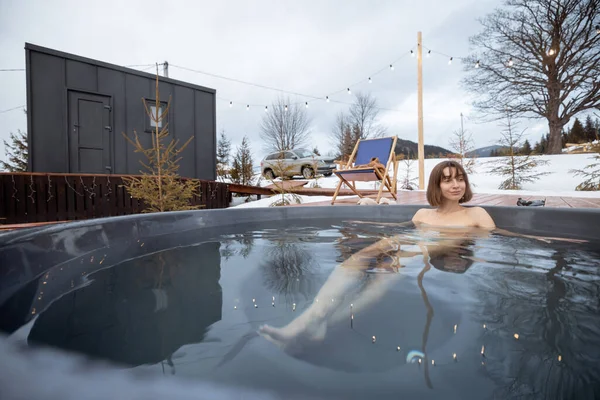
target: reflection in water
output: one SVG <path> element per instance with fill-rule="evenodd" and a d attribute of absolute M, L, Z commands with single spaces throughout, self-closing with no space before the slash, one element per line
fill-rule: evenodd
<path fill-rule="evenodd" d="M 151 254 L 89 275 L 92 284 L 66 294 L 54 302 L 35 322 L 28 338 L 30 343 L 41 343 L 132 366 L 157 363 L 165 360 L 173 368 L 171 355 L 184 344 L 201 342 L 209 326 L 221 318 L 222 295 L 219 283 L 220 274 L 219 243 L 205 243 L 198 246 L 174 249 L 170 251 Z"/>
<path fill-rule="evenodd" d="M 496 395 L 500 398 L 536 398 L 553 399 L 580 398 L 591 399 L 600 397 L 600 331 L 598 321 L 600 309 L 596 303 L 591 300 L 598 287 L 598 281 L 573 281 L 561 273 L 572 263 L 565 257 L 565 251 L 558 249 L 551 257 L 555 264 L 543 275 L 525 271 L 501 269 L 489 269 L 484 290 L 479 290 L 482 305 L 481 316 L 487 323 L 488 328 L 484 337 L 486 362 L 485 371 L 498 385 Z"/>
<path fill-rule="evenodd" d="M 63 296 L 40 314 L 28 339 L 131 365 L 165 362 L 165 369 L 230 385 L 246 385 L 250 387 L 334 398 L 486 398 L 600 398 L 600 301 L 599 253 L 591 246 L 549 244 L 515 238 L 460 233 L 454 241 L 410 229 L 392 232 L 388 226 L 350 225 L 255 231 L 223 237 L 220 245 L 211 243 L 154 254 L 88 276 L 92 283 Z M 380 251 L 361 253 L 384 237 L 401 234 Z M 204 337 L 208 327 L 220 346 L 211 346 Z M 260 338 L 256 332 L 262 323 L 270 326 Z M 172 357 L 174 350 L 193 342 L 192 346 Z M 22 310 L 21 299 L 13 301 L 14 310 Z M 264 340 L 264 336 L 279 345 L 285 352 Z M 226 306 L 222 315 L 221 284 Z M 276 306 L 270 307 L 272 296 L 277 296 Z M 220 272 L 220 258 L 228 261 Z"/>
<path fill-rule="evenodd" d="M 287 240 L 276 239 L 270 241 L 264 251 L 264 259 L 260 265 L 265 287 L 272 292 L 291 300 L 297 300 L 295 295 L 302 295 L 305 299 L 309 299 L 316 288 L 315 275 L 320 268 L 320 266 L 313 258 L 311 254 L 302 243 L 294 243 Z"/>
<path fill-rule="evenodd" d="M 233 234 L 229 236 L 222 241 L 222 246 L 220 251 L 221 257 L 225 260 L 229 260 L 232 256 L 239 255 L 246 259 L 254 247 L 254 237 L 249 234 Z"/>

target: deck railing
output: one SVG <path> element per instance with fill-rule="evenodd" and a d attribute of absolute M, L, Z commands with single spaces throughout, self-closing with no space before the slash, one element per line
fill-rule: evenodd
<path fill-rule="evenodd" d="M 123 185 L 123 175 L 77 174 L 53 173 L 0 173 L 0 224 L 18 224 L 38 222 L 67 221 L 123 215 L 139 213 L 145 208 L 141 200 L 132 198 Z M 191 204 L 201 206 L 205 209 L 226 208 L 230 202 L 231 194 L 227 183 L 203 180 L 199 180 L 198 195 L 192 199 Z"/>

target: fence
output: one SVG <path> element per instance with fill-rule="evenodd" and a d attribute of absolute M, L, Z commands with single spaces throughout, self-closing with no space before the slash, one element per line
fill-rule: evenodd
<path fill-rule="evenodd" d="M 123 185 L 123 175 L 115 175 L 23 173 L 0 173 L 0 224 L 14 224 L 87 219 L 140 213 L 145 208 L 140 200 L 132 198 Z M 219 182 L 200 180 L 198 194 L 190 201 L 194 205 L 199 205 L 206 209 L 225 208 L 229 206 L 230 196 L 228 184 Z"/>

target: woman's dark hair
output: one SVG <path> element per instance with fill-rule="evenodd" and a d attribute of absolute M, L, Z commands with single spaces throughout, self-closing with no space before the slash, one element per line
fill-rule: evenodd
<path fill-rule="evenodd" d="M 474 263 L 473 257 L 474 253 L 468 246 L 474 243 L 471 241 L 465 241 L 458 246 L 448 249 L 441 252 L 431 251 L 429 261 L 432 266 L 439 270 L 447 272 L 458 273 L 465 273 Z M 462 265 L 454 266 L 448 265 L 454 261 L 461 261 Z"/>
<path fill-rule="evenodd" d="M 432 171 L 429 178 L 429 182 L 427 190 L 427 200 L 430 205 L 434 207 L 441 206 L 443 198 L 440 184 L 443 177 L 445 177 L 444 172 L 444 168 L 449 168 L 452 176 L 462 176 L 465 181 L 466 187 L 464 195 L 459 201 L 459 203 L 464 203 L 470 201 L 473 196 L 467 174 L 461 164 L 452 160 L 448 160 L 440 163 L 435 166 Z"/>

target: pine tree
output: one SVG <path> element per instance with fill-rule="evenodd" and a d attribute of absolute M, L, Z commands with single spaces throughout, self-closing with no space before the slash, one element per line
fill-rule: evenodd
<path fill-rule="evenodd" d="M 235 156 L 233 157 L 232 167 L 230 171 L 230 175 L 232 182 L 243 185 L 250 185 L 253 180 L 253 162 L 250 148 L 248 140 L 244 135 L 241 145 L 237 147 Z"/>
<path fill-rule="evenodd" d="M 511 113 L 506 113 L 506 119 L 499 144 L 506 148 L 506 156 L 501 159 L 492 161 L 488 164 L 491 166 L 489 173 L 501 176 L 505 178 L 499 186 L 499 189 L 510 190 L 521 190 L 524 183 L 532 182 L 549 173 L 544 173 L 534 172 L 537 167 L 548 163 L 547 161 L 527 155 L 518 156 L 516 150 L 520 148 L 520 143 L 523 137 L 524 131 L 520 132 L 516 130 L 517 125 L 513 120 Z"/>
<path fill-rule="evenodd" d="M 139 139 L 138 135 L 135 131 L 133 140 L 123 133 L 124 137 L 134 146 L 136 153 L 142 153 L 147 161 L 139 160 L 143 167 L 140 177 L 128 176 L 123 176 L 124 186 L 132 197 L 143 201 L 145 206 L 144 212 L 159 212 L 195 209 L 199 207 L 190 204 L 193 196 L 197 194 L 198 182 L 192 179 L 181 179 L 177 172 L 179 168 L 180 155 L 193 138 L 192 136 L 183 146 L 177 148 L 179 141 L 172 139 L 167 145 L 165 142 L 169 135 L 168 122 L 162 123 L 167 115 L 170 107 L 170 98 L 164 111 L 161 112 L 158 74 L 157 73 L 155 86 L 156 96 L 156 103 L 148 105 L 146 99 L 142 100 L 147 114 L 152 120 L 156 127 L 152 134 L 152 147 L 144 148 Z"/>
<path fill-rule="evenodd" d="M 231 142 L 227 137 L 224 130 L 222 130 L 218 141 L 216 159 L 217 157 L 217 176 L 222 180 L 227 177 L 227 172 L 231 150 Z"/>
<path fill-rule="evenodd" d="M 596 129 L 593 121 L 590 115 L 589 114 L 586 118 L 584 129 L 584 134 L 586 142 L 592 142 L 596 140 Z"/>
<path fill-rule="evenodd" d="M 571 127 L 567 136 L 568 143 L 572 143 L 577 144 L 586 142 L 586 133 L 582 124 L 580 120 L 577 117 L 574 122 L 572 127 Z"/>
<path fill-rule="evenodd" d="M 5 153 L 8 159 L 8 162 L 0 161 L 0 168 L 9 172 L 26 172 L 28 167 L 28 159 L 29 155 L 28 150 L 27 133 L 17 129 L 17 133 L 10 132 L 10 143 L 5 140 L 3 140 L 5 148 Z"/>
<path fill-rule="evenodd" d="M 525 140 L 524 144 L 523 145 L 520 150 L 520 153 L 523 155 L 530 155 L 532 151 L 531 145 L 530 144 L 528 140 Z"/>

